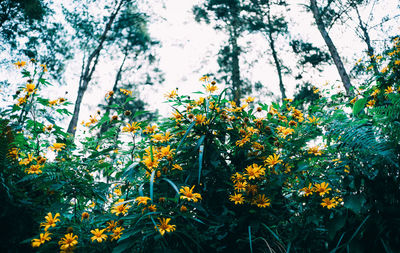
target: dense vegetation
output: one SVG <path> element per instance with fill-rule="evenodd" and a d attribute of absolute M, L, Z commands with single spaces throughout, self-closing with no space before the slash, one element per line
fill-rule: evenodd
<path fill-rule="evenodd" d="M 353 96 L 349 98 L 334 87 L 312 90 L 319 97 L 311 101 L 285 99 L 281 103 L 255 104 L 252 97 L 242 99 L 239 104 L 227 99 L 226 90 L 218 90 L 218 81 L 205 76 L 200 79 L 203 87 L 196 100 L 174 90 L 165 95 L 173 110 L 172 116 L 152 122 L 144 119 L 140 121 L 141 112 L 132 113 L 128 108 L 134 100 L 129 89 L 120 89 L 126 101 L 112 104 L 114 115 L 99 111 L 81 124 L 87 129 L 83 135 L 75 139 L 57 124 L 57 119 L 72 114 L 64 108 L 70 103 L 61 97 L 46 98 L 41 93 L 42 87 L 51 85 L 46 79 L 46 66 L 33 60 L 15 62 L 16 68 L 22 70 L 21 85 L 14 97 L 16 104 L 1 110 L 0 147 L 0 179 L 2 211 L 0 217 L 6 239 L 0 245 L 2 251 L 70 252 L 342 252 L 398 252 L 400 248 L 400 178 L 399 174 L 400 108 L 400 39 L 395 37 L 391 48 L 373 58 L 379 72 L 373 72 L 369 59 L 356 63 L 371 77 L 362 85 L 352 90 Z M 114 92 L 107 92 L 105 99 L 110 100 Z M 105 123 L 107 128 L 100 130 Z"/>

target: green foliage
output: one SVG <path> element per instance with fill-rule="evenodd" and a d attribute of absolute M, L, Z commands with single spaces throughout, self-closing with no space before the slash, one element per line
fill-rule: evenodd
<path fill-rule="evenodd" d="M 57 124 L 56 115 L 69 115 L 64 107 L 68 102 L 61 98 L 56 99 L 41 97 L 40 88 L 47 83 L 43 68 L 37 68 L 33 61 L 22 72 L 23 79 L 32 80 L 15 95 L 16 104 L 0 112 L 0 163 L 2 167 L 0 174 L 1 200 L 6 208 L 0 217 L 6 231 L 14 231 L 7 235 L 4 247 L 28 251 L 29 244 L 36 246 L 39 252 L 53 252 L 59 249 L 93 252 L 257 252 L 397 252 L 400 248 L 399 219 L 400 197 L 399 114 L 394 111 L 400 104 L 399 86 L 400 44 L 396 38 L 394 47 L 386 52 L 388 68 L 367 82 L 350 102 L 330 88 L 311 91 L 317 96 L 309 103 L 287 99 L 280 103 L 256 105 L 251 97 L 242 99 L 241 106 L 225 98 L 226 91 L 217 94 L 217 83 L 206 76 L 202 77 L 204 91 L 196 92 L 200 97 L 195 100 L 174 91 L 166 95 L 174 110 L 172 117 L 158 120 L 157 124 L 140 119 L 142 113 L 126 114 L 126 106 L 134 100 L 129 93 L 119 94 L 126 96 L 124 102 L 110 105 L 115 111 L 115 117 L 100 112 L 83 123 L 84 133 L 77 138 L 75 143 Z M 99 131 L 105 123 L 108 127 L 105 132 Z"/>

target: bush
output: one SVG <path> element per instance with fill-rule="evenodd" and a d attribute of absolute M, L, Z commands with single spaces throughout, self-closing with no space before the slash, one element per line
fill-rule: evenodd
<path fill-rule="evenodd" d="M 112 105 L 118 112 L 112 118 L 99 112 L 82 124 L 88 130 L 75 141 L 56 124 L 57 118 L 71 115 L 64 107 L 70 103 L 62 98 L 51 100 L 41 97 L 40 86 L 50 85 L 44 78 L 45 67 L 40 67 L 33 61 L 21 73 L 29 82 L 14 96 L 18 103 L 1 112 L 1 176 L 2 198 L 6 208 L 0 219 L 10 221 L 7 230 L 14 226 L 6 247 L 18 249 L 17 242 L 28 243 L 40 252 L 53 252 L 58 248 L 65 252 L 77 251 L 86 252 L 291 252 L 395 252 L 400 250 L 399 212 L 400 204 L 399 160 L 400 44 L 395 38 L 393 48 L 383 53 L 379 62 L 386 65 L 378 76 L 373 77 L 353 93 L 358 95 L 350 99 L 332 89 L 321 91 L 316 88 L 312 91 L 320 97 L 311 104 L 288 99 L 282 103 L 256 105 L 251 97 L 242 100 L 239 106 L 225 97 L 226 89 L 218 93 L 217 83 L 205 76 L 201 78 L 204 88 L 197 100 L 173 91 L 166 95 L 173 108 L 173 116 L 156 122 L 135 122 L 140 115 L 127 112 L 128 104 L 134 100 L 127 91 L 125 103 Z M 104 123 L 108 126 L 106 131 L 95 135 Z"/>

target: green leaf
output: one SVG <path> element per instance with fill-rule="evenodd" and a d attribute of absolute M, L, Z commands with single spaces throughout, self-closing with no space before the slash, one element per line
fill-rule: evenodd
<path fill-rule="evenodd" d="M 362 207 L 366 201 L 364 197 L 359 195 L 354 195 L 347 197 L 344 202 L 344 206 L 349 209 L 356 213 L 358 213 L 360 212 Z"/>
<path fill-rule="evenodd" d="M 189 126 L 184 135 L 179 143 L 177 148 L 176 151 L 177 153 L 179 149 L 183 143 L 190 131 L 194 126 L 196 122 L 194 120 Z"/>
<path fill-rule="evenodd" d="M 151 201 L 153 201 L 153 197 L 154 183 L 154 179 L 156 171 L 157 170 L 153 170 L 150 178 L 150 195 Z"/>
<path fill-rule="evenodd" d="M 250 252 L 253 253 L 252 241 L 251 234 L 251 228 L 252 227 L 248 226 L 248 230 L 249 240 L 250 248 Z"/>
<path fill-rule="evenodd" d="M 364 108 L 366 103 L 367 103 L 367 98 L 364 98 L 357 100 L 353 106 L 353 113 L 354 115 L 358 115 Z"/>

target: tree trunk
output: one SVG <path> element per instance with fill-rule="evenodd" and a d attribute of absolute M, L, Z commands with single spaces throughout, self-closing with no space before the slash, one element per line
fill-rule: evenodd
<path fill-rule="evenodd" d="M 232 48 L 232 55 L 231 53 L 232 61 L 232 76 L 233 96 L 233 100 L 238 106 L 240 105 L 241 91 L 240 67 L 239 61 L 240 49 L 238 45 L 237 44 L 237 40 L 239 36 L 239 34 L 237 30 L 238 23 L 237 18 L 238 13 L 234 12 L 233 16 L 232 30 L 230 33 L 230 41 Z"/>
<path fill-rule="evenodd" d="M 360 29 L 362 30 L 364 37 L 363 39 L 367 46 L 367 50 L 368 54 L 370 57 L 370 61 L 373 67 L 374 72 L 377 76 L 379 74 L 379 70 L 378 69 L 374 51 L 374 49 L 372 46 L 370 38 L 367 27 L 364 24 L 362 20 L 357 7 L 356 4 L 354 6 L 359 22 Z"/>
<path fill-rule="evenodd" d="M 99 57 L 108 33 L 118 13 L 121 8 L 123 3 L 126 0 L 121 0 L 117 6 L 115 10 L 111 15 L 101 37 L 100 37 L 98 46 L 95 48 L 89 56 L 85 66 L 85 62 L 83 63 L 81 76 L 80 79 L 77 98 L 75 104 L 73 116 L 69 124 L 67 132 L 74 136 L 75 134 L 78 121 L 81 103 L 83 99 L 84 94 L 87 89 L 98 62 Z"/>
<path fill-rule="evenodd" d="M 127 51 L 124 55 L 123 61 L 122 62 L 119 68 L 117 73 L 112 91 L 113 91 L 113 96 L 112 96 L 109 98 L 105 112 L 105 115 L 109 115 L 110 113 L 110 107 L 113 103 L 114 101 L 114 97 L 117 91 L 118 84 L 121 79 L 121 76 L 123 68 L 124 65 L 127 57 Z M 100 129 L 99 136 L 101 136 L 108 128 L 108 123 L 103 123 L 103 124 Z"/>
<path fill-rule="evenodd" d="M 310 7 L 314 17 L 315 21 L 320 32 L 327 46 L 338 71 L 342 81 L 347 94 L 348 95 L 352 94 L 351 90 L 352 86 L 350 79 L 345 69 L 342 61 L 337 50 L 330 37 L 326 29 L 321 16 L 317 5 L 316 0 L 310 0 Z"/>
<path fill-rule="evenodd" d="M 267 15 L 268 22 L 268 26 L 267 35 L 269 39 L 269 45 L 271 49 L 274 62 L 278 74 L 279 82 L 279 87 L 281 92 L 282 98 L 282 100 L 286 98 L 285 88 L 283 82 L 282 72 L 282 68 L 278 58 L 277 52 L 275 46 L 275 44 L 272 33 L 273 29 L 272 28 L 272 23 L 270 13 L 270 7 L 269 2 L 267 2 L 268 6 Z"/>

